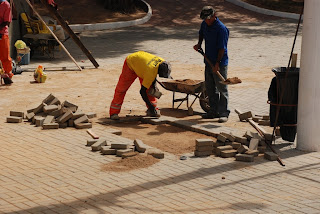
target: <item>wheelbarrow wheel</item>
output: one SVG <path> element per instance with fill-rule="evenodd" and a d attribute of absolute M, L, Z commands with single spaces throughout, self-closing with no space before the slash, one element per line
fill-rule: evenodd
<path fill-rule="evenodd" d="M 209 98 L 206 92 L 206 90 L 205 90 L 201 93 L 199 101 L 200 103 L 201 108 L 206 112 L 209 112 L 210 111 Z"/>

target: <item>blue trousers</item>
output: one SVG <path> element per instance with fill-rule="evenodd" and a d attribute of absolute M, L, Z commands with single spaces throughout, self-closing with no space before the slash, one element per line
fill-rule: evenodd
<path fill-rule="evenodd" d="M 228 117 L 230 113 L 228 106 L 229 95 L 228 94 L 228 86 L 220 83 L 221 80 L 219 78 L 217 74 L 213 73 L 212 68 L 208 65 L 206 65 L 205 70 L 205 83 L 206 89 L 209 99 L 210 108 L 210 112 L 209 113 L 213 114 L 218 115 L 221 117 Z M 227 74 L 228 66 L 220 66 L 220 71 L 219 71 L 224 78 L 227 79 Z"/>

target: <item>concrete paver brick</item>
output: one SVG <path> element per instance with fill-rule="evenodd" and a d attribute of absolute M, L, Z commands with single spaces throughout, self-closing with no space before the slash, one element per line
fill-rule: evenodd
<path fill-rule="evenodd" d="M 229 150 L 224 150 L 220 152 L 220 156 L 223 158 L 226 158 L 233 157 L 237 154 L 237 150 L 233 149 Z"/>
<path fill-rule="evenodd" d="M 64 122 L 66 123 L 59 123 L 59 128 L 67 128 L 68 126 L 68 122 Z"/>
<path fill-rule="evenodd" d="M 111 143 L 111 148 L 114 149 L 128 149 L 130 145 L 129 144 L 121 143 Z"/>
<path fill-rule="evenodd" d="M 70 119 L 68 121 L 68 127 L 74 127 L 74 120 Z"/>
<path fill-rule="evenodd" d="M 88 117 L 85 115 L 82 116 L 77 119 L 75 120 L 74 121 L 75 126 L 77 124 L 84 123 L 88 123 L 89 121 Z"/>
<path fill-rule="evenodd" d="M 265 153 L 267 147 L 265 146 L 258 146 L 258 149 L 256 149 L 260 152 L 258 153 Z"/>
<path fill-rule="evenodd" d="M 273 161 L 277 160 L 278 156 L 278 155 L 272 152 L 266 152 L 265 151 L 264 156 L 267 160 Z"/>
<path fill-rule="evenodd" d="M 43 112 L 47 113 L 48 114 L 54 111 L 59 110 L 59 106 L 57 105 L 48 105 L 43 107 Z"/>
<path fill-rule="evenodd" d="M 62 105 L 67 108 L 72 107 L 76 107 L 78 110 L 78 106 L 66 100 L 65 100 Z"/>
<path fill-rule="evenodd" d="M 270 126 L 270 121 L 268 120 L 259 120 L 258 123 L 258 125 L 266 126 Z"/>
<path fill-rule="evenodd" d="M 99 139 L 98 141 L 91 145 L 92 151 L 100 151 L 102 146 L 106 146 L 107 144 L 107 143 L 106 139 Z M 88 146 L 88 142 L 87 140 L 87 144 Z"/>
<path fill-rule="evenodd" d="M 255 138 L 252 138 L 250 141 L 249 145 L 249 149 L 252 150 L 257 150 L 260 140 Z"/>
<path fill-rule="evenodd" d="M 33 120 L 32 119 L 35 115 L 35 113 L 33 112 L 31 112 L 26 115 L 26 119 L 29 121 Z"/>
<path fill-rule="evenodd" d="M 199 151 L 195 150 L 194 152 L 194 156 L 199 157 L 209 156 L 212 155 L 212 151 Z"/>
<path fill-rule="evenodd" d="M 92 123 L 88 122 L 90 123 L 81 123 L 75 124 L 75 127 L 78 129 L 85 129 L 92 128 Z"/>
<path fill-rule="evenodd" d="M 122 157 L 123 154 L 133 152 L 133 150 L 131 149 L 117 149 L 116 156 L 121 157 Z"/>
<path fill-rule="evenodd" d="M 22 117 L 12 116 L 8 116 L 6 121 L 8 122 L 6 123 L 21 123 L 22 121 Z"/>
<path fill-rule="evenodd" d="M 211 139 L 196 139 L 195 142 L 196 142 L 196 146 L 213 146 L 214 141 Z"/>
<path fill-rule="evenodd" d="M 43 124 L 42 128 L 43 126 L 43 129 L 58 129 L 59 128 L 59 124 L 57 123 L 45 123 L 47 124 Z"/>
<path fill-rule="evenodd" d="M 67 112 L 63 114 L 61 118 L 57 119 L 58 124 L 59 123 L 63 123 L 67 122 L 67 120 L 71 119 L 73 116 L 73 112 L 69 110 Z"/>
<path fill-rule="evenodd" d="M 213 143 L 213 147 L 216 147 L 214 148 L 221 146 L 225 146 L 225 143 L 220 141 L 216 141 Z"/>
<path fill-rule="evenodd" d="M 245 137 L 236 136 L 235 139 L 236 142 L 238 142 L 242 144 L 249 145 L 248 141 L 249 140 Z"/>
<path fill-rule="evenodd" d="M 90 113 L 86 113 L 86 114 L 89 119 L 97 117 L 97 114 L 93 112 L 88 112 Z"/>
<path fill-rule="evenodd" d="M 220 133 L 228 138 L 227 139 L 231 142 L 234 142 L 235 140 L 235 136 L 229 133 L 223 132 Z"/>
<path fill-rule="evenodd" d="M 203 151 L 212 151 L 213 150 L 213 146 L 196 146 L 196 151 L 202 152 Z"/>
<path fill-rule="evenodd" d="M 123 159 L 135 156 L 139 154 L 139 152 L 126 152 L 128 153 L 123 153 L 121 156 Z"/>
<path fill-rule="evenodd" d="M 49 94 L 42 102 L 46 104 L 48 104 L 55 99 L 55 96 L 51 94 Z"/>
<path fill-rule="evenodd" d="M 40 116 L 36 116 L 34 117 L 35 119 L 35 123 L 36 127 L 41 127 L 42 126 L 45 119 L 44 117 Z"/>
<path fill-rule="evenodd" d="M 102 146 L 101 149 L 101 153 L 105 155 L 116 155 L 117 151 L 116 149 L 111 149 L 111 146 Z"/>
<path fill-rule="evenodd" d="M 49 124 L 53 122 L 54 120 L 54 116 L 51 115 L 47 115 L 44 120 L 43 123 L 44 124 Z"/>
<path fill-rule="evenodd" d="M 24 112 L 16 111 L 10 111 L 10 116 L 13 116 L 20 117 L 24 118 Z"/>
<path fill-rule="evenodd" d="M 239 114 L 238 115 L 240 121 L 244 121 L 252 117 L 252 112 L 251 111 L 245 112 L 244 113 L 239 110 L 238 109 Z"/>
<path fill-rule="evenodd" d="M 147 154 L 153 156 L 155 158 L 159 159 L 163 159 L 164 157 L 164 153 L 161 151 L 157 149 L 151 148 L 153 149 L 147 149 Z"/>
<path fill-rule="evenodd" d="M 141 140 L 137 139 L 135 139 L 134 142 L 135 149 L 140 153 L 144 153 L 146 151 L 147 147 Z"/>
<path fill-rule="evenodd" d="M 39 114 L 37 113 L 43 112 L 43 107 L 47 105 L 45 103 L 41 103 L 40 105 L 33 110 L 34 114 Z"/>
<path fill-rule="evenodd" d="M 63 114 L 64 114 L 63 109 L 61 108 L 59 109 L 58 107 L 58 109 L 51 112 L 48 114 L 54 116 L 56 118 L 57 118 Z"/>
<path fill-rule="evenodd" d="M 221 154 L 220 155 L 221 151 L 227 150 L 231 150 L 234 148 L 230 145 L 226 145 L 228 146 L 220 146 L 216 148 L 216 156 L 220 156 Z"/>
<path fill-rule="evenodd" d="M 97 139 L 89 139 L 91 140 L 87 140 L 87 142 L 86 146 L 91 146 L 99 140 Z"/>
<path fill-rule="evenodd" d="M 75 120 L 85 115 L 85 113 L 81 111 L 77 111 L 72 115 L 74 116 L 70 119 Z"/>
<path fill-rule="evenodd" d="M 255 157 L 257 157 L 259 155 L 259 151 L 257 150 L 250 150 L 249 148 L 249 150 L 245 152 L 245 154 L 252 155 Z"/>
<path fill-rule="evenodd" d="M 236 154 L 235 156 L 237 161 L 249 162 L 253 162 L 254 161 L 254 157 L 253 155 L 243 154 Z"/>
<path fill-rule="evenodd" d="M 225 142 L 227 141 L 228 137 L 221 133 L 219 135 L 218 133 L 217 139 L 218 141 Z"/>
<path fill-rule="evenodd" d="M 248 146 L 244 145 L 240 145 L 242 146 L 237 149 L 238 153 L 242 154 L 243 153 L 244 153 L 249 150 Z"/>
<path fill-rule="evenodd" d="M 232 144 L 231 144 L 234 150 L 235 148 L 236 150 L 240 147 L 241 147 L 242 144 L 238 142 L 232 142 Z"/>
<path fill-rule="evenodd" d="M 57 105 L 61 104 L 60 100 L 59 99 L 55 97 L 51 102 L 50 101 L 48 105 Z"/>

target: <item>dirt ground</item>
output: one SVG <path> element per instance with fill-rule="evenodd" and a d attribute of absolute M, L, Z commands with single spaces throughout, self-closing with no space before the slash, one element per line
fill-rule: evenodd
<path fill-rule="evenodd" d="M 110 56 L 108 51 L 102 51 L 100 58 L 97 45 L 94 40 L 85 40 L 87 46 L 96 49 L 96 54 L 101 62 L 109 59 L 106 64 L 96 69 L 86 69 L 82 71 L 64 71 L 48 72 L 48 78 L 45 84 L 29 84 L 33 80 L 32 73 L 27 72 L 14 77 L 14 84 L 10 86 L 0 86 L 0 93 L 14 93 L 11 99 L 0 99 L 0 114 L 3 118 L 8 116 L 8 108 L 23 111 L 36 107 L 45 97 L 52 93 L 63 101 L 67 100 L 78 105 L 85 112 L 96 112 L 98 117 L 93 120 L 94 124 L 109 117 L 108 113 L 111 100 L 121 69 L 124 57 L 127 53 L 132 41 L 136 45 L 140 42 L 139 35 L 131 36 L 129 43 L 121 36 L 126 34 L 122 31 L 130 32 L 131 28 L 115 31 L 115 36 L 111 38 L 107 37 L 109 32 L 94 32 L 106 41 L 106 49 L 110 48 Z M 165 125 L 158 126 L 139 123 L 122 123 L 110 125 L 114 128 L 122 130 L 123 136 L 132 139 L 138 138 L 147 144 L 173 154 L 178 155 L 193 152 L 196 138 L 208 138 L 208 136 Z M 177 25 L 183 32 L 184 27 L 192 27 L 195 33 L 192 37 L 196 43 L 196 30 L 201 22 L 199 18 L 199 10 L 209 1 L 194 1 L 190 0 L 180 1 L 162 0 L 164 1 L 148 0 L 154 12 L 151 20 L 142 26 L 143 34 L 148 36 L 147 31 L 151 25 L 151 33 L 157 34 L 156 27 L 170 27 L 174 29 Z M 218 0 L 208 3 L 217 8 L 220 19 L 227 23 L 244 23 L 243 26 L 248 26 L 252 22 L 261 22 L 268 17 L 268 21 L 282 20 L 276 17 L 262 15 L 240 8 L 222 0 Z M 256 68 L 247 64 L 245 59 L 240 59 L 239 63 L 230 70 L 229 77 L 238 76 L 244 82 L 236 87 L 239 90 L 249 89 L 259 84 L 266 90 L 268 83 L 262 82 L 263 79 L 269 79 L 273 77 L 269 67 L 255 73 Z M 79 3 L 72 3 L 72 10 L 64 15 L 65 19 L 73 23 L 81 23 L 85 18 L 88 23 L 104 22 L 111 17 L 106 13 L 94 7 L 90 9 L 92 5 L 86 0 L 80 0 L 81 4 L 87 5 L 88 12 L 84 15 L 79 16 L 79 12 L 84 10 L 75 10 Z M 176 117 L 199 123 L 204 123 L 199 114 L 203 112 L 197 103 L 195 107 L 195 115 L 188 117 L 184 104 L 181 110 L 171 110 L 172 92 L 162 89 L 163 97 L 159 102 L 159 106 L 163 115 Z M 140 87 L 136 80 L 127 93 L 120 116 L 124 118 L 126 114 L 145 115 L 145 105 L 137 92 Z M 172 63 L 175 76 L 194 79 L 203 79 L 203 67 L 202 60 L 198 53 L 194 53 L 197 64 L 185 63 L 177 60 Z M 233 120 L 223 126 L 249 129 L 249 125 Z M 242 45 L 247 45 L 253 43 L 245 38 L 237 44 L 235 53 L 241 53 Z M 175 54 L 175 41 L 168 38 L 162 45 L 174 46 L 166 54 Z M 183 37 L 176 37 L 180 40 L 187 40 L 191 37 L 183 33 Z M 166 31 L 160 31 L 159 38 L 166 37 Z M 107 44 L 117 44 L 117 51 L 111 48 Z M 59 9 L 63 13 L 63 3 L 58 1 Z M 82 38 L 89 38 L 96 35 L 87 35 L 83 33 Z M 144 42 L 146 46 L 150 44 L 155 45 L 151 38 L 150 43 Z M 59 66 L 53 59 L 51 66 Z M 125 170 L 126 162 L 122 161 L 123 170 Z M 234 42 L 237 37 L 237 32 L 234 32 Z M 133 50 L 139 49 L 144 46 L 136 46 Z M 189 44 L 191 52 L 193 46 Z M 231 90 L 236 86 L 230 86 Z M 118 170 L 115 166 L 112 170 Z M 174 33 L 179 34 L 179 30 Z"/>

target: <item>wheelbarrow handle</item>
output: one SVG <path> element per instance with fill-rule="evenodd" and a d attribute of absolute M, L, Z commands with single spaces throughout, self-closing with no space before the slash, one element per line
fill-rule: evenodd
<path fill-rule="evenodd" d="M 210 66 L 213 71 L 214 67 L 214 66 L 207 56 L 205 54 L 202 48 L 198 48 L 198 49 L 197 51 L 203 56 Z M 221 81 L 225 82 L 226 81 L 225 79 L 218 70 L 215 72 L 217 74 Z"/>

